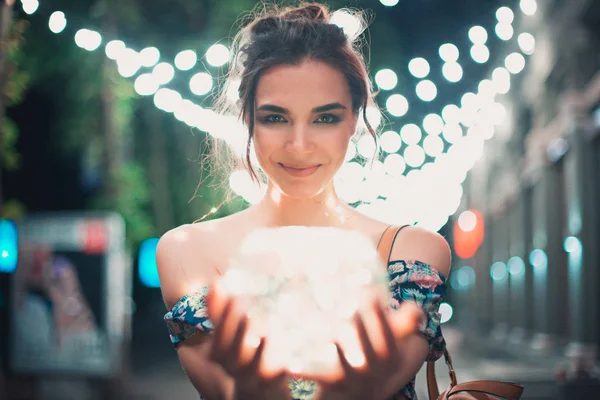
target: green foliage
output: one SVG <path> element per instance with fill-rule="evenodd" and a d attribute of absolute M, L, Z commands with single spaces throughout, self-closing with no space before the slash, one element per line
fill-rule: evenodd
<path fill-rule="evenodd" d="M 28 26 L 28 22 L 21 20 L 12 21 L 7 38 L 3 43 L 3 50 L 7 58 L 6 65 L 6 74 L 3 78 L 3 86 L 2 91 L 5 101 L 3 107 L 9 107 L 17 105 L 22 102 L 29 84 L 30 78 L 28 73 L 20 69 L 20 62 L 25 59 L 23 51 L 24 35 Z M 2 154 L 0 154 L 0 168 L 11 171 L 17 170 L 21 164 L 21 156 L 18 152 L 16 146 L 19 135 L 19 128 L 10 118 L 5 116 L 0 122 L 2 146 Z M 3 208 L 9 206 L 6 203 Z"/>
<path fill-rule="evenodd" d="M 150 200 L 148 183 L 146 176 L 146 172 L 142 166 L 134 162 L 128 162 L 120 169 L 116 179 L 118 191 L 123 194 L 116 198 L 115 208 L 125 219 L 127 225 L 128 238 L 131 243 L 138 243 L 153 234 L 153 227 L 152 220 L 148 213 L 147 206 Z"/>
<path fill-rule="evenodd" d="M 98 195 L 92 199 L 91 207 L 96 209 L 117 211 L 124 219 L 126 224 L 126 230 L 127 242 L 130 247 L 153 235 L 154 231 L 152 219 L 149 214 L 147 208 L 150 199 L 149 186 L 145 170 L 142 165 L 136 162 L 126 162 L 118 171 L 116 175 L 113 179 L 115 186 L 115 190 L 122 195 L 114 196 L 114 197 L 107 194 Z"/>
<path fill-rule="evenodd" d="M 17 20 L 12 22 L 7 39 L 4 44 L 4 49 L 6 53 L 7 61 L 7 72 L 4 84 L 4 94 L 8 102 L 6 106 L 13 106 L 19 104 L 23 99 L 26 89 L 29 85 L 30 77 L 28 73 L 21 68 L 25 60 L 25 56 L 23 50 L 25 40 L 24 35 L 28 29 L 29 25 L 25 20 Z"/>
<path fill-rule="evenodd" d="M 18 200 L 14 199 L 10 199 L 3 202 L 2 206 L 0 209 L 0 218 L 5 219 L 10 219 L 17 222 L 25 216 L 26 212 L 25 206 Z"/>
<path fill-rule="evenodd" d="M 21 156 L 16 149 L 16 142 L 17 142 L 19 133 L 18 128 L 14 122 L 6 116 L 1 123 L 0 129 L 4 130 L 2 137 L 3 143 L 2 149 L 3 153 L 1 156 L 2 163 L 1 167 L 7 170 L 15 170 L 19 168 L 21 164 Z"/>

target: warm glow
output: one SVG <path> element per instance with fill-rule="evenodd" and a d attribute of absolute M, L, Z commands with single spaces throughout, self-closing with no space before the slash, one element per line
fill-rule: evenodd
<path fill-rule="evenodd" d="M 268 371 L 276 371 L 285 368 L 299 374 L 329 374 L 339 369 L 339 365 L 336 352 L 332 351 L 332 343 L 339 341 L 352 365 L 359 366 L 365 362 L 353 323 L 353 315 L 358 311 L 363 315 L 367 326 L 372 326 L 375 318 L 372 309 L 368 308 L 371 299 L 378 299 L 382 305 L 387 306 L 389 292 L 385 270 L 370 238 L 358 232 L 333 228 L 320 228 L 291 226 L 281 228 L 256 230 L 244 239 L 237 255 L 233 255 L 227 271 L 218 282 L 218 294 L 234 296 L 239 310 L 250 317 L 249 334 L 253 339 L 246 342 L 246 346 L 255 346 L 257 337 L 266 336 L 268 340 L 264 355 L 264 368 Z M 314 351 L 307 352 L 307 347 Z"/>

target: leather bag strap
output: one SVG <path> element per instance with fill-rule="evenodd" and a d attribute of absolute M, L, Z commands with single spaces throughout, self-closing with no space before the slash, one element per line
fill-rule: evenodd
<path fill-rule="evenodd" d="M 449 390 L 448 395 L 466 391 L 471 392 L 477 392 L 486 393 L 509 400 L 519 400 L 520 397 L 524 389 L 523 385 L 507 382 L 502 382 L 486 380 L 481 380 L 479 381 L 466 382 L 455 386 Z"/>
<path fill-rule="evenodd" d="M 427 378 L 428 396 L 430 400 L 437 400 L 439 397 L 439 390 L 437 381 L 435 373 L 435 362 L 427 362 Z"/>
<path fill-rule="evenodd" d="M 474 381 L 457 384 L 456 377 L 449 352 L 445 349 L 444 357 L 449 370 L 450 380 L 450 384 L 448 388 L 441 399 L 435 373 L 435 362 L 431 361 L 427 363 L 427 381 L 429 400 L 446 400 L 453 394 L 461 392 L 477 392 L 491 394 L 498 397 L 509 400 L 519 400 L 524 389 L 523 385 L 509 382 L 504 382 L 485 380 Z"/>
<path fill-rule="evenodd" d="M 435 361 L 428 361 L 427 364 L 427 383 L 429 399 L 432 400 L 438 400 L 440 394 L 435 372 Z M 452 363 L 452 359 L 447 349 L 444 349 L 444 355 L 445 361 L 447 366 L 450 379 L 450 383 L 449 387 L 447 391 L 448 392 L 457 385 L 457 380 L 455 371 Z"/>

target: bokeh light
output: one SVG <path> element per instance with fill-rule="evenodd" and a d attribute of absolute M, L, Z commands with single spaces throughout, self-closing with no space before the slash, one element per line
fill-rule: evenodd
<path fill-rule="evenodd" d="M 410 61 L 408 65 L 409 71 L 414 77 L 419 78 L 425 78 L 429 74 L 430 70 L 430 66 L 428 62 L 424 58 L 418 57 L 420 58 L 415 58 Z"/>
<path fill-rule="evenodd" d="M 443 64 L 442 71 L 443 75 L 449 82 L 454 83 L 459 82 L 463 76 L 463 70 L 460 64 L 456 62 L 447 62 Z"/>
<path fill-rule="evenodd" d="M 396 73 L 390 69 L 382 69 L 376 73 L 375 78 L 376 83 L 381 89 L 386 90 L 391 90 L 395 88 L 398 82 L 398 79 Z"/>
<path fill-rule="evenodd" d="M 386 107 L 389 113 L 394 116 L 399 117 L 403 116 L 407 113 L 409 108 L 409 104 L 406 98 L 399 94 L 393 94 L 387 99 L 386 103 Z"/>
<path fill-rule="evenodd" d="M 521 33 L 518 37 L 518 43 L 521 50 L 524 54 L 531 55 L 534 53 L 535 49 L 535 40 L 534 36 L 529 33 L 523 32 L 525 33 Z"/>
<path fill-rule="evenodd" d="M 175 58 L 174 63 L 175 67 L 183 71 L 187 71 L 191 69 L 196 65 L 197 61 L 197 53 L 193 50 L 185 50 L 178 53 Z"/>
<path fill-rule="evenodd" d="M 229 50 L 225 45 L 219 44 L 214 44 L 207 50 L 206 55 L 206 59 L 208 63 L 212 66 L 217 67 L 221 66 L 225 64 L 229 61 L 230 54 Z"/>
<path fill-rule="evenodd" d="M 486 43 L 488 38 L 488 34 L 486 30 L 481 26 L 475 26 L 469 29 L 468 36 L 469 38 L 473 44 L 481 44 L 481 45 Z"/>
<path fill-rule="evenodd" d="M 56 34 L 60 33 L 66 28 L 67 24 L 67 22 L 66 17 L 64 13 L 60 11 L 53 12 L 49 19 L 49 28 L 52 32 Z"/>
<path fill-rule="evenodd" d="M 416 91 L 417 95 L 420 99 L 424 101 L 429 102 L 433 100 L 437 97 L 437 87 L 432 81 L 428 80 L 423 80 L 418 83 L 416 87 Z"/>
<path fill-rule="evenodd" d="M 457 46 L 453 44 L 449 43 L 448 43 L 441 45 L 439 49 L 439 54 L 442 60 L 446 62 L 455 62 L 458 60 L 459 56 L 459 50 Z"/>

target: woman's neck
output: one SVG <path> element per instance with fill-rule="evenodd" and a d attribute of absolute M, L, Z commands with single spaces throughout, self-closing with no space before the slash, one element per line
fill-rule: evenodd
<path fill-rule="evenodd" d="M 325 190 L 315 197 L 303 199 L 288 197 L 271 184 L 269 184 L 264 198 L 261 202 L 257 204 L 257 211 L 261 212 L 265 218 L 269 226 L 331 226 L 342 227 L 353 214 L 351 209 L 339 199 L 332 185 L 329 185 Z"/>

